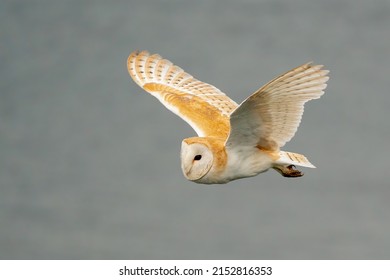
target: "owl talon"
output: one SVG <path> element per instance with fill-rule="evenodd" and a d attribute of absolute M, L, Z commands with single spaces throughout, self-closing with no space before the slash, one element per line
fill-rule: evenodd
<path fill-rule="evenodd" d="M 290 178 L 300 177 L 304 175 L 302 172 L 296 169 L 295 165 L 290 165 L 288 166 L 275 166 L 274 169 L 279 172 L 282 176 Z"/>

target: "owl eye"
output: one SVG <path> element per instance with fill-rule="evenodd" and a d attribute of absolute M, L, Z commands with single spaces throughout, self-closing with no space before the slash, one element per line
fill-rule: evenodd
<path fill-rule="evenodd" d="M 202 156 L 200 155 L 196 155 L 194 158 L 195 161 L 197 161 L 201 160 Z"/>

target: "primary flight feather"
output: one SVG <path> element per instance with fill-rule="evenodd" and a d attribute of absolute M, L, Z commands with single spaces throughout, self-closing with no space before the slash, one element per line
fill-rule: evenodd
<path fill-rule="evenodd" d="M 199 81 L 174 64 L 157 54 L 152 55 L 145 51 L 140 52 L 136 51 L 130 54 L 127 61 L 127 67 L 130 75 L 137 84 L 158 99 L 161 103 L 188 123 L 196 132 L 199 136 L 183 139 L 181 153 L 181 165 L 184 176 L 193 182 L 207 184 L 226 183 L 236 179 L 253 176 L 273 168 L 285 177 L 299 177 L 303 175 L 294 165 L 315 168 L 304 155 L 279 150 L 294 136 L 300 123 L 305 103 L 310 100 L 319 98 L 325 91 L 328 71 L 322 69 L 323 65 L 313 65 L 308 63 L 293 69 L 278 77 L 259 89 L 239 105 L 232 100 L 228 96 L 212 85 Z"/>

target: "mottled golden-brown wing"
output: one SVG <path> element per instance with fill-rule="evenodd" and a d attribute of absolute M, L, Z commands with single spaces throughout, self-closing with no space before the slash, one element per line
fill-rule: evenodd
<path fill-rule="evenodd" d="M 229 146 L 235 145 L 254 146 L 267 150 L 274 151 L 285 145 L 295 134 L 300 123 L 304 109 L 304 104 L 310 100 L 319 98 L 323 94 L 326 87 L 327 75 L 329 71 L 322 69 L 323 65 L 312 65 L 308 63 L 291 70 L 262 87 L 248 98 L 231 114 L 230 121 L 231 129 L 227 144 Z"/>
<path fill-rule="evenodd" d="M 145 51 L 139 52 L 137 51 L 130 54 L 127 61 L 128 70 L 130 75 L 137 84 L 145 90 L 154 96 L 170 110 L 182 118 L 196 131 L 199 136 L 212 136 L 226 139 L 229 133 L 230 129 L 229 117 L 231 113 L 238 105 L 217 88 L 209 84 L 199 81 L 184 71 L 179 67 L 157 54 L 152 55 Z"/>

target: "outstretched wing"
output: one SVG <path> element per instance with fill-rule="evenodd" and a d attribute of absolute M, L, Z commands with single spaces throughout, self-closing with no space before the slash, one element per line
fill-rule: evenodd
<path fill-rule="evenodd" d="M 323 94 L 326 87 L 327 75 L 329 71 L 321 69 L 323 65 L 312 65 L 309 63 L 298 67 L 284 74 L 273 80 L 261 88 L 248 98 L 232 113 L 230 119 L 231 130 L 226 144 L 231 146 L 235 145 L 256 146 L 262 149 L 273 151 L 277 150 L 292 138 L 296 132 L 301 120 L 304 109 L 304 105 L 307 101 L 318 98 Z"/>
<path fill-rule="evenodd" d="M 150 55 L 147 51 L 138 52 L 137 51 L 130 54 L 127 61 L 128 70 L 130 75 L 137 84 L 145 90 L 154 96 L 170 110 L 186 121 L 197 133 L 200 136 L 211 136 L 220 137 L 226 139 L 229 133 L 230 128 L 229 117 L 230 113 L 237 107 L 236 103 L 215 87 L 197 80 L 177 66 L 157 54 Z"/>

